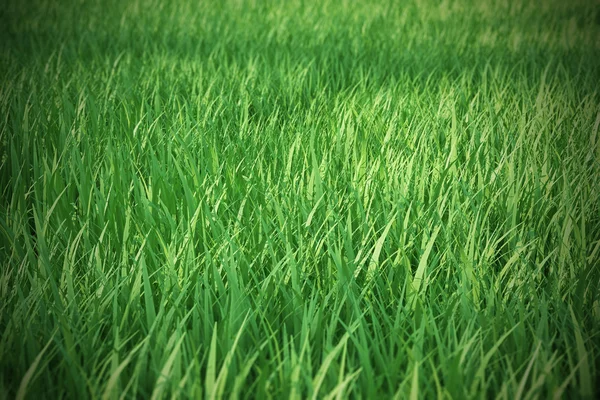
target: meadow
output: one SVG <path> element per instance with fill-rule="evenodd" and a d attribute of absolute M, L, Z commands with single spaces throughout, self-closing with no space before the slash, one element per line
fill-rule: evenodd
<path fill-rule="evenodd" d="M 600 3 L 587 0 L 372 0 L 347 1 L 203 0 L 6 0 L 0 11 L 0 398 L 234 398 L 390 398 L 497 399 L 599 398 L 600 385 Z"/>

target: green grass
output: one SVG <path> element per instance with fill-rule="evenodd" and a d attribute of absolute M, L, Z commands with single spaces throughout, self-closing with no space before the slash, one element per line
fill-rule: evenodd
<path fill-rule="evenodd" d="M 344 398 L 597 398 L 600 394 L 600 82 L 600 3 L 588 1 L 307 1 L 126 1 L 8 0 L 0 12 L 0 398 L 62 398 Z"/>

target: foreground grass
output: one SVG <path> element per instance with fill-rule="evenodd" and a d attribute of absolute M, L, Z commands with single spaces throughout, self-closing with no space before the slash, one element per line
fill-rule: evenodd
<path fill-rule="evenodd" d="M 598 397 L 600 368 L 600 138 L 597 131 L 600 123 L 600 7 L 592 3 L 530 2 L 385 2 L 291 2 L 231 1 L 220 5 L 185 2 L 55 2 L 8 3 L 0 16 L 0 158 L 0 392 L 3 397 L 211 397 L 390 397 L 501 398 Z"/>

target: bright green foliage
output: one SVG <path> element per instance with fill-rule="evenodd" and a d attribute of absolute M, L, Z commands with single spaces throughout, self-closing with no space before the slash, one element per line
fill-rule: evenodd
<path fill-rule="evenodd" d="M 458 0 L 291 1 L 7 0 L 0 11 L 0 398 L 291 398 L 553 398 L 599 398 L 600 383 L 600 4 L 592 1 Z"/>

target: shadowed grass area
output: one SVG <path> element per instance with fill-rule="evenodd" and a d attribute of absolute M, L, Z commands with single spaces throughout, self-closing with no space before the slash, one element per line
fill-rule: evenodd
<path fill-rule="evenodd" d="M 227 1 L 218 3 L 180 1 L 10 1 L 0 14 L 0 397 L 139 398 L 341 398 L 597 398 L 600 373 L 600 94 L 600 4 L 592 2 L 411 1 Z"/>

